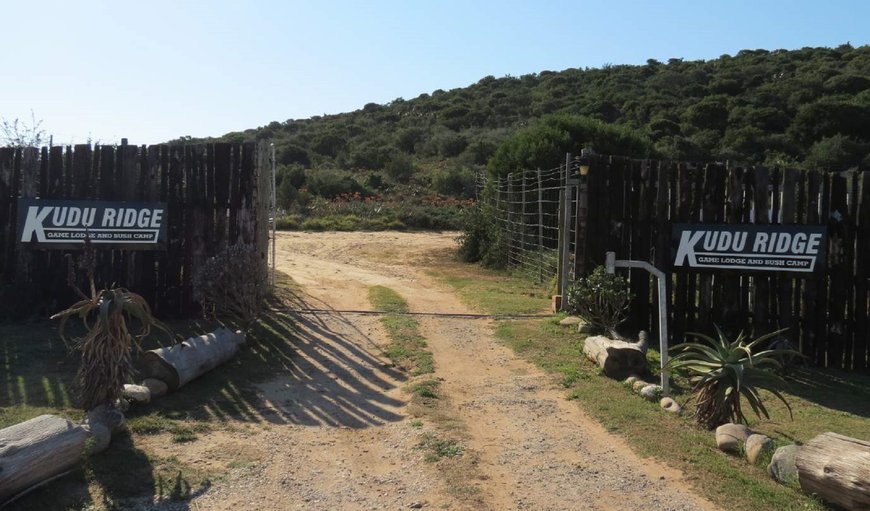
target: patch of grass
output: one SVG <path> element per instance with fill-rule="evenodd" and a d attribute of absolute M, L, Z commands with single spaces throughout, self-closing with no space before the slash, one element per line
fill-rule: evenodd
<path fill-rule="evenodd" d="M 427 348 L 426 340 L 419 334 L 419 323 L 413 317 L 400 315 L 409 311 L 407 302 L 398 293 L 384 286 L 374 286 L 369 289 L 369 300 L 374 308 L 389 313 L 380 319 L 391 342 L 384 349 L 385 355 L 396 365 L 416 376 L 434 372 L 434 361 L 431 353 Z"/>
<path fill-rule="evenodd" d="M 228 468 L 233 469 L 245 469 L 250 468 L 256 465 L 256 461 L 252 460 L 233 460 L 228 463 Z"/>
<path fill-rule="evenodd" d="M 426 272 L 450 286 L 457 292 L 464 303 L 475 310 L 491 314 L 535 314 L 549 311 L 551 297 L 546 285 L 531 281 L 519 275 L 515 275 L 505 272 L 481 272 L 475 266 L 460 263 L 454 255 L 445 250 L 432 257 L 431 262 L 441 261 Z"/>
<path fill-rule="evenodd" d="M 409 312 L 409 307 L 407 301 L 400 295 L 393 290 L 384 286 L 374 286 L 369 288 L 369 299 L 372 305 L 375 309 L 390 313 L 395 313 L 399 314 Z"/>
<path fill-rule="evenodd" d="M 371 218 L 361 217 L 354 215 L 335 215 L 313 218 L 308 218 L 295 225 L 288 221 L 283 223 L 282 227 L 289 230 L 295 228 L 306 231 L 372 231 L 395 230 L 405 230 L 406 224 L 397 218 L 388 216 Z"/>
<path fill-rule="evenodd" d="M 675 398 L 686 406 L 686 414 L 677 416 L 662 411 L 657 404 L 642 400 L 619 382 L 604 377 L 599 369 L 582 355 L 582 337 L 573 329 L 561 327 L 552 319 L 498 322 L 496 336 L 520 355 L 559 377 L 563 385 L 570 389 L 567 398 L 575 401 L 608 430 L 623 436 L 640 456 L 653 456 L 682 471 L 697 491 L 722 507 L 734 510 L 769 510 L 826 509 L 822 503 L 792 487 L 778 485 L 766 474 L 766 464 L 751 466 L 742 458 L 721 453 L 716 447 L 714 433 L 698 428 L 690 416 L 692 409 L 685 380 L 675 382 Z M 833 431 L 870 441 L 870 375 L 801 369 L 789 376 L 790 386 L 783 391 L 794 411 L 794 420 L 789 420 L 786 408 L 774 398 L 765 399 L 773 421 L 754 420 L 750 425 L 754 430 L 769 435 L 780 445 L 805 442 L 824 431 Z M 440 257 L 431 259 L 432 274 L 454 287 L 463 299 L 482 311 L 492 313 L 527 313 L 532 302 L 517 298 L 516 289 L 522 288 L 517 279 L 458 262 L 454 258 Z M 652 370 L 658 366 L 658 353 L 651 350 L 649 356 Z M 498 295 L 514 293 L 510 300 Z"/>
<path fill-rule="evenodd" d="M 198 438 L 196 433 L 202 433 L 210 431 L 211 427 L 207 422 L 199 421 L 188 421 L 177 418 L 171 418 L 166 415 L 174 415 L 172 414 L 163 414 L 154 412 L 147 415 L 134 416 L 128 422 L 128 426 L 131 432 L 141 435 L 154 435 L 162 433 L 170 433 L 172 436 L 172 441 L 176 443 L 182 443 L 194 441 Z"/>
<path fill-rule="evenodd" d="M 408 389 L 412 394 L 421 398 L 430 399 L 438 399 L 439 395 L 436 391 L 442 382 L 437 379 L 428 379 L 426 380 L 419 381 L 410 385 Z"/>
<path fill-rule="evenodd" d="M 158 413 L 150 413 L 152 414 L 131 417 L 127 422 L 130 431 L 136 434 L 145 435 L 153 435 L 165 432 L 170 430 L 173 424 L 172 420 Z"/>
<path fill-rule="evenodd" d="M 193 428 L 186 426 L 182 425 L 174 428 L 172 432 L 172 441 L 176 443 L 182 443 L 191 442 L 197 439 L 197 436 Z"/>
<path fill-rule="evenodd" d="M 424 458 L 426 462 L 436 462 L 444 458 L 450 458 L 460 456 L 464 452 L 464 448 L 456 441 L 452 439 L 439 438 L 435 433 L 427 432 L 422 435 L 417 447 L 427 452 Z"/>
<path fill-rule="evenodd" d="M 413 429 L 423 429 L 424 423 L 418 417 L 425 417 L 432 429 L 421 434 L 418 446 L 424 453 L 424 461 L 438 463 L 438 471 L 450 493 L 463 504 L 463 508 L 478 509 L 484 505 L 481 489 L 472 482 L 483 480 L 478 465 L 478 455 L 472 451 L 468 453 L 457 439 L 467 438 L 467 427 L 452 407 L 449 398 L 440 394 L 439 388 L 444 380 L 437 378 L 424 378 L 419 376 L 434 372 L 432 354 L 426 348 L 426 342 L 419 332 L 419 324 L 414 318 L 399 315 L 409 310 L 407 302 L 396 292 L 383 286 L 375 286 L 369 289 L 369 297 L 373 307 L 389 313 L 381 319 L 391 341 L 385 352 L 397 365 L 409 370 L 419 378 L 407 385 L 406 390 L 413 395 L 408 408 L 410 414 L 415 417 L 409 424 Z"/>

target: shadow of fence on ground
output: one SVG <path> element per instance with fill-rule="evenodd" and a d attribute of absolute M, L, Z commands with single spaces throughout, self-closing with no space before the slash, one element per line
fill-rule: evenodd
<path fill-rule="evenodd" d="M 234 421 L 311 426 L 364 428 L 401 420 L 404 401 L 388 394 L 408 379 L 405 374 L 394 368 L 359 323 L 335 312 L 302 315 L 294 311 L 312 309 L 329 310 L 327 305 L 308 296 L 282 291 L 280 299 L 272 299 L 268 312 L 249 330 L 248 339 L 233 359 L 180 389 L 146 405 L 132 407 L 126 414 L 132 424 L 139 417 L 155 415 L 174 420 Z M 186 501 L 206 491 L 211 483 L 188 477 L 186 464 L 167 466 L 166 460 L 149 460 L 149 455 L 134 445 L 134 437 L 124 434 L 115 437 L 109 450 L 89 459 L 88 465 L 35 491 L 8 509 L 65 509 L 96 504 L 112 510 L 125 502 L 172 502 L 171 509 L 186 509 Z M 80 420 L 81 412 L 76 409 L 75 375 L 80 356 L 69 352 L 57 336 L 57 324 L 42 322 L 30 324 L 0 324 L 0 428 L 45 413 L 60 413 Z M 171 324 L 182 337 L 212 331 L 219 323 L 198 320 Z M 149 338 L 142 347 L 148 349 L 167 342 L 165 338 Z M 94 493 L 88 489 L 93 483 L 100 489 Z"/>
<path fill-rule="evenodd" d="M 870 419 L 870 375 L 836 370 L 806 369 L 798 369 L 791 372 L 787 378 L 789 384 L 786 390 L 792 394 L 823 407 L 837 410 Z"/>

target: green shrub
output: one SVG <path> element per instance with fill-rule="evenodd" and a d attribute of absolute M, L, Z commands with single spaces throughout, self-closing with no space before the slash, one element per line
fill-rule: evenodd
<path fill-rule="evenodd" d="M 603 266 L 599 266 L 588 276 L 576 279 L 567 291 L 567 304 L 569 312 L 578 316 L 591 325 L 615 333 L 616 328 L 626 317 L 630 301 L 632 297 L 625 279 L 615 274 L 608 274 Z"/>
<path fill-rule="evenodd" d="M 388 216 L 372 218 L 365 218 L 354 215 L 337 215 L 314 218 L 310 218 L 303 221 L 300 226 L 301 229 L 307 231 L 371 231 L 394 230 L 403 230 L 406 226 L 402 221 L 392 216 Z"/>
<path fill-rule="evenodd" d="M 193 286 L 194 298 L 201 306 L 206 316 L 228 318 L 239 320 L 246 324 L 251 324 L 260 313 L 267 290 L 267 266 L 257 252 L 255 247 L 237 243 L 208 259 L 193 275 Z"/>
<path fill-rule="evenodd" d="M 459 238 L 459 255 L 462 260 L 468 262 L 480 262 L 487 267 L 499 269 L 506 267 L 508 262 L 508 241 L 503 232 L 497 226 L 497 214 L 493 207 L 483 202 L 479 202 L 465 211 L 463 218 L 463 231 Z"/>
<path fill-rule="evenodd" d="M 395 182 L 407 183 L 415 172 L 415 168 L 410 157 L 402 153 L 397 153 L 392 156 L 385 166 L 384 170 L 388 177 Z"/>
<path fill-rule="evenodd" d="M 277 217 L 276 222 L 276 230 L 298 230 L 301 225 L 301 217 L 297 214 L 292 215 L 288 215 Z"/>
<path fill-rule="evenodd" d="M 475 172 L 468 168 L 458 167 L 454 167 L 447 170 L 437 171 L 432 174 L 432 181 L 431 185 L 435 192 L 445 195 L 463 198 L 473 198 L 476 192 L 477 178 Z"/>
<path fill-rule="evenodd" d="M 365 187 L 355 180 L 349 172 L 332 169 L 319 169 L 315 170 L 309 170 L 307 174 L 307 188 L 312 194 L 321 196 L 330 199 L 342 195 L 357 193 L 364 195 L 369 195 L 369 191 Z"/>

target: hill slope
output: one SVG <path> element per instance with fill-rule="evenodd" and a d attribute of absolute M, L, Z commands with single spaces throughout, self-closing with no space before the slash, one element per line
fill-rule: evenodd
<path fill-rule="evenodd" d="M 421 162 L 450 160 L 463 165 L 483 165 L 507 136 L 551 113 L 578 114 L 627 127 L 650 139 L 657 156 L 675 159 L 733 159 L 754 162 L 795 162 L 834 167 L 870 163 L 870 46 L 843 45 L 837 48 L 807 48 L 791 51 L 746 50 L 709 61 L 653 60 L 642 66 L 619 65 L 499 78 L 488 76 L 468 87 L 425 94 L 410 100 L 397 99 L 385 105 L 371 103 L 351 113 L 272 123 L 263 127 L 224 135 L 223 139 L 271 139 L 276 142 L 280 163 L 316 167 L 401 171 Z"/>

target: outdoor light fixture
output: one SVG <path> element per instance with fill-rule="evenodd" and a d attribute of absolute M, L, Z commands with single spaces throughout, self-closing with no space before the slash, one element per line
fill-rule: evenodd
<path fill-rule="evenodd" d="M 589 172 L 590 168 L 589 161 L 590 157 L 594 155 L 594 151 L 590 148 L 584 148 L 581 150 L 581 154 L 579 158 L 579 174 L 582 176 L 587 176 Z"/>

